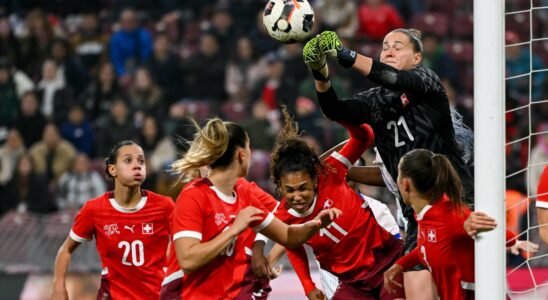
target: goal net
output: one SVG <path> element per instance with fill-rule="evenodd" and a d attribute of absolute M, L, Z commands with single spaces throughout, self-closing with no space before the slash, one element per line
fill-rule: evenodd
<path fill-rule="evenodd" d="M 506 227 L 518 234 L 518 239 L 530 241 L 540 245 L 539 251 L 535 253 L 522 252 L 518 255 L 506 254 L 506 283 L 510 299 L 548 299 L 548 247 L 539 239 L 539 226 L 536 213 L 535 202 L 539 177 L 548 162 L 548 0 L 506 0 L 504 9 L 505 71 L 505 158 L 506 168 L 505 173 Z"/>

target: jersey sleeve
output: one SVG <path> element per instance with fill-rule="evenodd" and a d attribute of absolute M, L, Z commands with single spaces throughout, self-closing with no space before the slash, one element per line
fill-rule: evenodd
<path fill-rule="evenodd" d="M 188 237 L 197 239 L 201 241 L 203 237 L 203 219 L 204 214 L 197 198 L 191 191 L 183 191 L 178 198 L 173 211 L 173 225 L 172 231 L 173 237 L 173 241 L 183 237 Z"/>
<path fill-rule="evenodd" d="M 352 125 L 340 122 L 344 126 L 345 126 L 350 135 L 349 141 L 338 151 L 332 153 L 326 160 L 329 163 L 334 167 L 340 170 L 339 174 L 345 177 L 348 170 L 352 165 L 372 143 L 374 139 L 374 134 L 372 128 L 367 124 L 363 124 L 359 126 Z"/>
<path fill-rule="evenodd" d="M 437 75 L 430 69 L 422 67 L 417 67 L 410 70 L 399 70 L 381 62 L 374 60 L 368 78 L 380 85 L 391 90 L 405 92 L 420 95 L 425 95 L 431 93 L 443 93 L 444 89 Z"/>
<path fill-rule="evenodd" d="M 317 92 L 318 103 L 324 115 L 330 119 L 336 121 L 345 121 L 356 126 L 363 123 L 370 123 L 373 100 L 376 90 L 372 89 L 361 93 L 356 94 L 350 98 L 343 99 L 339 99 L 332 86 L 325 92 Z"/>
<path fill-rule="evenodd" d="M 88 202 L 83 206 L 75 217 L 75 221 L 73 225 L 69 235 L 74 241 L 82 243 L 93 240 L 94 230 L 94 226 L 92 216 L 92 205 Z"/>
<path fill-rule="evenodd" d="M 412 268 L 417 265 L 421 264 L 418 247 L 415 247 L 414 249 L 404 256 L 399 259 L 398 259 L 396 263 L 402 266 L 404 270 L 408 270 Z"/>
<path fill-rule="evenodd" d="M 310 271 L 308 263 L 308 258 L 304 247 L 300 245 L 300 247 L 292 249 L 286 248 L 286 252 L 289 260 L 293 267 L 304 289 L 306 297 L 316 287 L 311 277 Z"/>
<path fill-rule="evenodd" d="M 536 207 L 547 209 L 548 209 L 548 166 L 546 167 L 545 167 L 542 173 L 538 184 L 537 191 L 536 203 Z"/>

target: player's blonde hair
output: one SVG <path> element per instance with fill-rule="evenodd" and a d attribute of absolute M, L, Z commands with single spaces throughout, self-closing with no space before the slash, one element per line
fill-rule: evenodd
<path fill-rule="evenodd" d="M 195 121 L 196 132 L 188 150 L 182 157 L 171 164 L 171 168 L 173 172 L 180 175 L 182 181 L 187 181 L 199 177 L 199 169 L 209 165 L 212 169 L 226 167 L 232 163 L 236 149 L 239 147 L 245 148 L 248 141 L 247 132 L 239 125 L 232 122 L 225 122 L 218 118 L 212 118 L 202 129 Z"/>

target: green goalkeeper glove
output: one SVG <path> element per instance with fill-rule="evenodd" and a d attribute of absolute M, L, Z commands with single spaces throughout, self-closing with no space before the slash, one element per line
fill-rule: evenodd
<path fill-rule="evenodd" d="M 342 66 L 346 68 L 353 66 L 356 60 L 357 55 L 355 51 L 349 49 L 343 46 L 341 40 L 335 32 L 331 31 L 323 31 L 318 37 L 318 44 L 321 52 L 332 59 L 336 59 L 338 63 Z"/>
<path fill-rule="evenodd" d="M 325 55 L 319 50 L 318 43 L 318 38 L 314 37 L 306 43 L 303 49 L 303 59 L 305 63 L 309 66 L 315 79 L 319 81 L 323 81 L 325 82 L 329 80 L 329 75 L 328 68 Z"/>

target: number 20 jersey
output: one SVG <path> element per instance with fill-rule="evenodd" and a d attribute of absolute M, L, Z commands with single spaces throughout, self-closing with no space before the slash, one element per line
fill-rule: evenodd
<path fill-rule="evenodd" d="M 116 201 L 112 192 L 108 192 L 101 196 L 86 203 L 76 216 L 74 224 L 70 233 L 70 237 L 77 242 L 85 242 L 96 238 L 96 245 L 102 264 L 102 276 L 98 299 L 159 299 L 161 284 L 165 274 L 163 269 L 166 265 L 166 254 L 170 231 L 170 221 L 174 206 L 173 201 L 169 198 L 143 189 L 141 201 L 132 209 L 122 207 Z"/>

